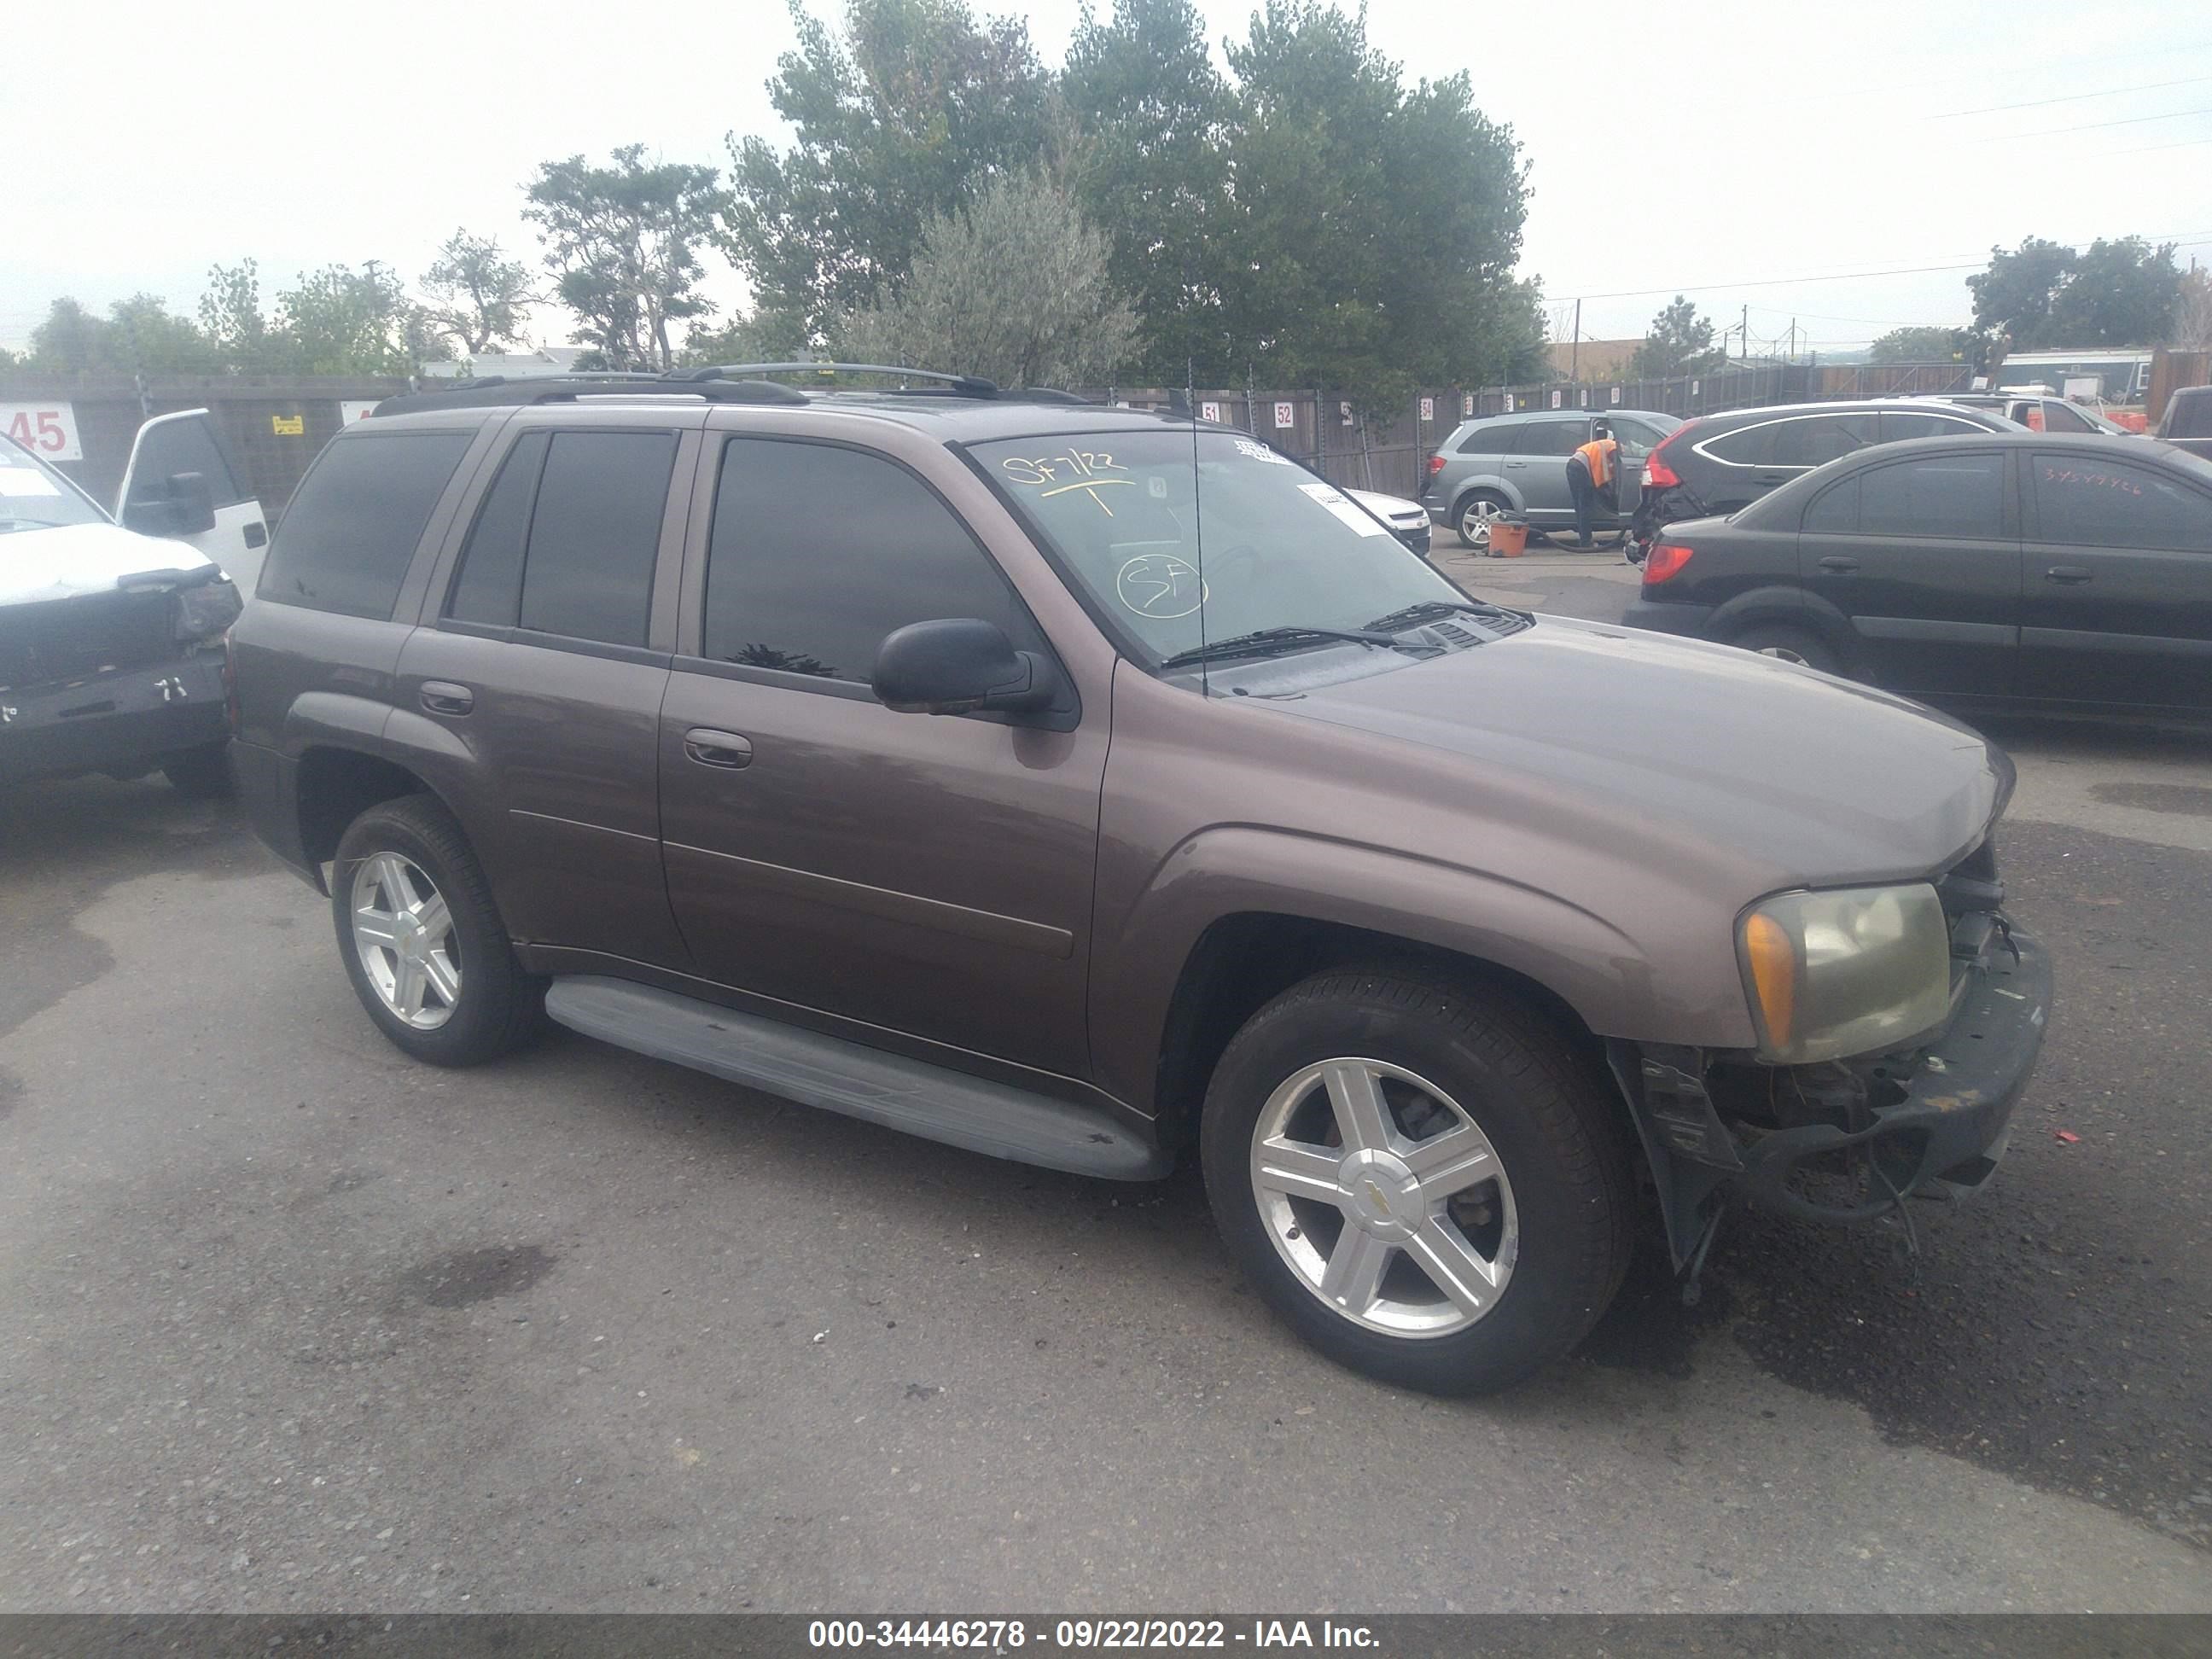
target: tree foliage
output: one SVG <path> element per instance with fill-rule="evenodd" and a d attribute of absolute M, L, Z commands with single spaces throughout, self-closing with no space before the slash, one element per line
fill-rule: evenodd
<path fill-rule="evenodd" d="M 1994 248 L 1989 267 L 1966 279 L 1973 298 L 1975 327 L 1985 340 L 2008 334 L 2010 351 L 2098 346 L 2146 346 L 2165 339 L 2179 299 L 2182 274 L 2173 260 L 2173 244 L 2154 246 L 2138 236 L 2096 240 L 2084 252 L 2042 239 L 2027 238 L 2015 251 Z"/>
<path fill-rule="evenodd" d="M 110 374 L 184 374 L 211 373 L 220 366 L 214 347 L 190 319 L 173 314 L 161 297 L 142 293 L 112 304 L 106 318 L 93 313 L 70 296 L 55 299 L 45 319 L 33 331 L 21 366 L 41 373 L 74 375 Z"/>
<path fill-rule="evenodd" d="M 991 178 L 1035 164 L 1043 147 L 1051 82 L 1019 18 L 977 18 L 960 0 L 848 0 L 839 32 L 790 1 L 799 46 L 781 58 L 767 88 L 775 112 L 793 127 L 797 143 L 781 155 L 760 137 L 729 136 L 732 189 L 720 235 L 724 250 L 747 277 L 770 328 L 819 338 L 832 319 L 872 300 L 910 267 L 930 220 L 957 211 Z"/>
<path fill-rule="evenodd" d="M 1948 362 L 1964 350 L 1964 339 L 1960 331 L 1938 325 L 1898 327 L 1871 342 L 1870 360 L 1877 363 L 1914 362 Z"/>
<path fill-rule="evenodd" d="M 1135 313 L 1111 292 L 1107 275 L 1109 245 L 1060 187 L 1036 173 L 993 179 L 967 208 L 930 220 L 908 276 L 895 290 L 849 313 L 832 327 L 837 353 L 854 360 L 932 367 L 950 364 L 1010 386 L 1061 385 L 1104 380 L 1128 360 L 1137 335 Z"/>
<path fill-rule="evenodd" d="M 1720 367 L 1725 354 L 1714 347 L 1716 327 L 1686 296 L 1679 294 L 1654 317 L 1644 340 L 1631 358 L 1627 372 L 1632 378 L 1654 380 L 1702 373 Z"/>
<path fill-rule="evenodd" d="M 531 307 L 538 299 L 527 269 L 520 261 L 507 259 L 497 240 L 474 235 L 464 228 L 459 228 L 441 246 L 438 256 L 421 278 L 420 286 L 425 296 L 422 320 L 431 332 L 451 342 L 459 352 L 470 357 L 487 351 L 496 343 L 520 344 Z"/>
<path fill-rule="evenodd" d="M 2199 350 L 2212 349 L 2212 272 L 2193 268 L 2182 279 L 2171 329 L 2169 343 L 2177 349 Z"/>
<path fill-rule="evenodd" d="M 689 164 L 646 161 L 643 144 L 629 144 L 611 151 L 611 166 L 593 166 L 580 154 L 541 166 L 527 192 L 525 216 L 538 226 L 547 267 L 556 274 L 558 297 L 581 319 L 576 337 L 595 347 L 612 368 L 672 368 L 678 325 L 710 313 L 714 306 L 696 290 L 704 270 L 698 253 L 712 232 L 720 200 L 715 169 Z"/>

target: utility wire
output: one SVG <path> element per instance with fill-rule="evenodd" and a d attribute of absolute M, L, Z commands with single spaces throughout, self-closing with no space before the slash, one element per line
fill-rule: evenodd
<path fill-rule="evenodd" d="M 1978 143 L 2009 143 L 2030 137 L 2053 136 L 2083 131 L 2098 130 L 2127 125 L 2135 125 L 2212 114 L 2212 106 L 2202 108 L 2122 118 L 2112 120 L 1990 136 L 1974 141 Z"/>
<path fill-rule="evenodd" d="M 2008 104 L 1940 112 L 1925 118 L 1931 120 L 1941 120 L 2047 106 L 2071 101 L 2081 101 L 2177 87 L 2202 84 L 2212 81 L 2212 76 L 2197 76 L 2166 82 L 2115 88 L 2104 91 L 2063 95 Z"/>

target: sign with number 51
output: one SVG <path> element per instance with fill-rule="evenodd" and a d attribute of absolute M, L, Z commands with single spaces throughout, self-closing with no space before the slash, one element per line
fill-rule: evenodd
<path fill-rule="evenodd" d="M 34 454 L 51 461 L 82 461 L 83 455 L 73 404 L 66 402 L 33 403 L 0 403 L 0 431 Z"/>

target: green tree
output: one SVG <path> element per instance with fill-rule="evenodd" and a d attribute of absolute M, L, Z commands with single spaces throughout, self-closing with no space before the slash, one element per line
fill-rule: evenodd
<path fill-rule="evenodd" d="M 405 374 L 411 367 L 399 337 L 405 298 L 399 279 L 390 271 L 373 264 L 359 273 L 343 264 L 331 264 L 312 273 L 301 272 L 295 286 L 276 294 L 276 357 L 286 373 L 319 375 Z"/>
<path fill-rule="evenodd" d="M 1948 362 L 1965 350 L 1961 331 L 1934 325 L 1917 325 L 1897 328 L 1874 340 L 1869 351 L 1872 362 Z"/>
<path fill-rule="evenodd" d="M 72 297 L 54 300 L 46 318 L 33 332 L 24 365 L 42 372 L 70 374 L 193 374 L 216 372 L 222 365 L 213 345 L 189 319 L 172 314 L 161 297 L 142 293 L 112 304 L 106 319 L 95 315 Z"/>
<path fill-rule="evenodd" d="M 581 319 L 576 337 L 597 348 L 614 368 L 672 368 L 676 325 L 711 313 L 713 304 L 696 290 L 703 271 L 698 252 L 712 233 L 720 201 L 715 169 L 690 164 L 645 161 L 642 143 L 615 149 L 610 167 L 594 167 L 580 154 L 541 166 L 528 189 L 525 216 L 538 226 L 547 267 L 556 274 L 558 298 Z"/>
<path fill-rule="evenodd" d="M 1232 194 L 1218 225 L 1207 228 L 1232 364 L 1249 360 L 1262 382 L 1322 384 L 1370 408 L 1390 405 L 1423 380 L 1486 380 L 1527 373 L 1541 350 L 1541 324 L 1528 288 L 1512 281 L 1525 212 L 1526 173 L 1511 133 L 1481 115 L 1465 74 L 1404 90 L 1398 66 L 1370 46 L 1364 20 L 1306 0 L 1271 0 L 1228 53 L 1237 88 L 1227 155 Z"/>
<path fill-rule="evenodd" d="M 1714 348 L 1715 329 L 1711 320 L 1702 316 L 1685 295 L 1679 295 L 1656 315 L 1644 339 L 1630 361 L 1628 374 L 1637 379 L 1662 379 L 1702 373 L 1719 366 L 1725 355 Z"/>
<path fill-rule="evenodd" d="M 2174 244 L 2154 246 L 2138 236 L 2095 241 L 2074 258 L 2072 272 L 2051 304 L 2050 346 L 2148 346 L 2165 340 L 2179 299 L 2183 275 L 2174 261 Z"/>
<path fill-rule="evenodd" d="M 471 356 L 489 350 L 495 343 L 520 343 L 531 306 L 538 300 L 526 265 L 506 258 L 499 242 L 459 228 L 440 247 L 438 257 L 423 274 L 420 284 L 428 302 L 423 308 L 424 325 L 431 333 L 448 340 L 461 355 Z"/>
<path fill-rule="evenodd" d="M 854 360 L 945 368 L 982 375 L 1012 386 L 1102 381 L 1128 361 L 1137 337 L 1136 315 L 1108 286 L 1108 240 L 1085 222 L 1072 198 L 1052 182 L 1032 173 L 993 179 L 967 208 L 929 221 L 908 276 L 895 290 L 860 307 L 832 325 L 837 352 Z"/>
<path fill-rule="evenodd" d="M 848 0 L 838 31 L 790 2 L 799 46 L 783 56 L 768 88 L 775 110 L 795 130 L 796 143 L 781 155 L 761 138 L 729 136 L 732 191 L 719 234 L 723 249 L 750 282 L 758 308 L 776 332 L 818 338 L 831 319 L 871 300 L 908 269 L 930 219 L 960 209 L 988 177 L 1032 165 L 1043 148 L 1050 82 L 1018 17 L 978 18 L 959 0 Z"/>
<path fill-rule="evenodd" d="M 1145 378 L 1178 384 L 1200 364 L 1209 384 L 1231 373 L 1222 311 L 1222 291 L 1207 238 L 1223 222 L 1231 203 L 1224 147 L 1234 101 L 1208 48 L 1202 17 L 1191 0 L 1116 0 L 1109 20 L 1085 10 L 1072 40 L 1061 74 L 1061 100 L 1074 136 L 1062 160 L 1067 179 L 1091 223 L 1113 228 L 1107 271 L 1115 288 L 1133 297 L 1141 319 Z"/>
<path fill-rule="evenodd" d="M 2034 349 L 2050 339 L 2051 307 L 2057 295 L 2074 270 L 2075 250 L 2043 239 L 2027 238 L 2013 252 L 1994 247 L 1988 268 L 1966 279 L 1973 301 L 1975 331 L 1985 338 L 2008 333 L 2013 350 Z"/>
<path fill-rule="evenodd" d="M 757 312 L 736 316 L 717 329 L 696 322 L 690 330 L 679 361 L 686 366 L 702 366 L 759 362 L 787 362 L 809 354 L 812 344 L 787 317 Z"/>
<path fill-rule="evenodd" d="M 234 266 L 213 265 L 198 307 L 198 325 L 225 368 L 234 373 L 273 373 L 278 349 L 261 307 L 257 262 L 248 257 Z"/>
<path fill-rule="evenodd" d="M 2167 341 L 2175 349 L 2198 350 L 2212 349 L 2212 272 L 2194 268 L 2183 277 Z"/>

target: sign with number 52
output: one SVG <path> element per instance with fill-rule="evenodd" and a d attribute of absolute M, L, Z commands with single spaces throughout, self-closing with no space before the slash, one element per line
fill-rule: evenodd
<path fill-rule="evenodd" d="M 0 431 L 25 448 L 49 461 L 82 461 L 83 456 L 73 405 L 66 402 L 40 403 L 0 402 Z"/>

